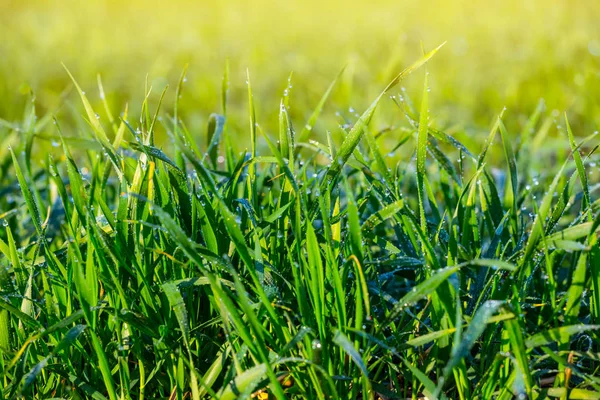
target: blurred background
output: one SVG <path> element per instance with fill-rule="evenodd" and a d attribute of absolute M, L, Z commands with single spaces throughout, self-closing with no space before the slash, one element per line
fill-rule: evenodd
<path fill-rule="evenodd" d="M 279 102 L 293 70 L 290 110 L 296 124 L 303 124 L 323 92 L 343 67 L 347 67 L 327 107 L 329 118 L 335 119 L 335 112 L 347 112 L 350 107 L 361 112 L 396 73 L 421 56 L 421 41 L 427 51 L 447 40 L 445 47 L 427 64 L 431 75 L 431 111 L 437 126 L 450 131 L 482 135 L 505 105 L 513 130 L 520 127 L 543 97 L 548 110 L 567 111 L 580 136 L 591 133 L 600 124 L 600 2 L 589 0 L 541 0 L 467 1 L 455 0 L 333 1 L 233 0 L 219 1 L 81 1 L 3 0 L 0 5 L 0 118 L 6 121 L 20 120 L 33 91 L 39 116 L 50 112 L 67 121 L 72 117 L 72 107 L 82 110 L 61 62 L 69 68 L 94 104 L 101 109 L 96 75 L 100 73 L 110 105 L 116 115 L 129 103 L 133 113 L 139 113 L 146 80 L 153 88 L 153 106 L 166 85 L 170 85 L 163 107 L 167 114 L 172 109 L 177 79 L 186 64 L 190 64 L 180 111 L 189 128 L 202 127 L 211 112 L 220 112 L 221 79 L 227 58 L 230 64 L 229 126 L 236 126 L 234 134 L 246 139 L 247 117 L 246 67 L 250 71 L 259 123 L 275 130 Z M 377 116 L 383 126 L 404 118 L 389 100 Z M 402 83 L 417 102 L 422 85 L 423 70 Z"/>

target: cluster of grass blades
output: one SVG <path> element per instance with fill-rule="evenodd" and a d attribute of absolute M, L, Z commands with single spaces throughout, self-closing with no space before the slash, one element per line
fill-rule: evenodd
<path fill-rule="evenodd" d="M 105 102 L 108 124 L 101 123 L 82 89 L 74 83 L 83 103 L 87 125 L 81 125 L 81 134 L 63 130 L 51 116 L 38 119 L 32 102 L 22 122 L 2 122 L 1 183 L 0 358 L 1 398 L 187 399 L 286 398 L 309 399 L 482 399 L 543 398 L 600 399 L 600 250 L 596 239 L 600 222 L 598 188 L 587 177 L 593 154 L 593 137 L 577 140 L 565 116 L 564 149 L 551 156 L 555 166 L 536 172 L 529 167 L 550 129 L 542 106 L 532 114 L 520 137 L 509 133 L 500 114 L 478 156 L 430 122 L 426 78 L 420 107 L 415 107 L 405 93 L 398 97 L 396 84 L 431 58 L 437 48 L 398 75 L 359 118 L 340 128 L 346 130 L 342 144 L 309 140 L 335 81 L 298 133 L 290 117 L 288 95 L 281 100 L 278 139 L 263 132 L 255 117 L 250 79 L 248 83 L 251 149 L 237 154 L 226 121 L 228 70 L 224 77 L 221 114 L 211 114 L 202 142 L 182 123 L 175 104 L 173 115 L 162 118 L 144 101 L 137 124 L 128 120 L 128 109 L 117 119 Z M 396 146 L 415 156 L 394 161 L 380 150 L 381 136 L 368 126 L 380 101 L 390 95 L 408 122 Z M 31 143 L 44 136 L 53 140 L 63 157 L 37 159 Z M 163 151 L 155 146 L 155 129 L 160 124 L 168 133 L 174 144 Z M 505 154 L 505 162 L 492 169 L 485 162 L 491 150 Z M 183 89 L 184 73 L 176 89 L 178 99 Z M 259 140 L 270 149 L 262 155 Z"/>

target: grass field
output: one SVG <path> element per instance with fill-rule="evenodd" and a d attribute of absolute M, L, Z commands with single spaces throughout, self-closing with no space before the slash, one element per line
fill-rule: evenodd
<path fill-rule="evenodd" d="M 84 5 L 70 1 L 7 2 L 0 10 L 0 57 L 0 378 L 2 399 L 404 399 L 600 399 L 600 177 L 598 145 L 600 70 L 600 4 L 560 1 L 549 5 L 538 1 L 491 4 L 456 1 L 359 3 L 236 2 L 213 5 L 183 2 L 171 7 L 154 3 L 107 1 Z"/>

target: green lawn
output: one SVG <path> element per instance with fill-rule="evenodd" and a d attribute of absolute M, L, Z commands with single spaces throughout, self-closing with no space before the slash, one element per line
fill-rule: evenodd
<path fill-rule="evenodd" d="M 11 34 L 23 41 L 26 32 L 35 37 L 32 47 L 18 48 L 18 42 L 0 44 L 8 59 L 1 67 L 0 134 L 0 398 L 133 399 L 404 399 L 408 398 L 449 399 L 600 399 L 600 190 L 597 124 L 598 63 L 591 21 L 596 7 L 572 7 L 562 2 L 539 13 L 565 24 L 571 16 L 582 17 L 576 25 L 550 53 L 544 53 L 544 41 L 554 37 L 537 20 L 520 54 L 513 54 L 510 23 L 494 21 L 494 12 L 515 15 L 515 25 L 526 24 L 529 11 L 481 6 L 509 61 L 523 58 L 532 71 L 511 73 L 507 63 L 499 81 L 484 81 L 486 71 L 473 72 L 452 41 L 438 47 L 413 45 L 412 57 L 392 58 L 372 80 L 367 71 L 378 63 L 348 63 L 323 48 L 312 48 L 313 64 L 306 66 L 308 44 L 326 40 L 303 31 L 295 59 L 269 69 L 269 53 L 249 54 L 233 37 L 201 79 L 203 65 L 193 65 L 180 47 L 165 51 L 168 67 L 146 78 L 132 60 L 110 59 L 110 51 L 100 40 L 91 47 L 92 60 L 74 57 L 36 70 L 26 62 L 28 54 L 41 57 L 44 31 L 50 53 L 72 27 L 82 27 L 89 16 L 71 20 L 78 10 L 39 3 L 38 8 L 65 18 L 61 28 L 21 27 Z M 440 26 L 426 37 L 452 35 L 450 22 L 474 10 L 460 2 L 441 2 L 449 15 L 433 14 Z M 217 6 L 210 11 L 230 25 L 246 15 L 253 35 L 265 35 L 258 22 L 274 20 L 279 8 L 263 18 Z M 368 9 L 354 4 L 340 14 L 357 19 L 362 9 L 372 19 L 392 22 L 384 4 Z M 170 28 L 175 16 L 164 8 L 166 20 L 139 32 L 142 44 Z M 9 2 L 15 21 L 45 20 L 41 11 Z M 109 1 L 97 10 L 98 25 L 108 21 L 119 5 Z M 331 37 L 331 43 L 344 43 L 356 33 L 349 28 Z M 471 76 L 463 88 L 447 69 Z M 239 60 L 245 57 L 254 64 L 243 78 Z M 152 51 L 138 48 L 142 65 L 152 58 Z M 116 49 L 120 57 L 135 47 L 129 41 Z M 300 70 L 289 76 L 281 70 L 298 61 Z M 391 47 L 387 42 L 364 48 L 366 53 Z M 215 22 L 200 27 L 220 38 Z M 387 37 L 381 25 L 364 34 Z M 336 15 L 325 5 L 316 20 Z M 9 64 L 24 65 L 11 80 Z M 299 6 L 298 17 L 311 15 L 312 8 Z M 459 27 L 475 38 L 485 31 Z M 160 12 L 140 8 L 140 18 Z M 281 40 L 291 46 L 293 39 L 287 31 Z M 408 1 L 407 9 L 425 11 Z M 509 81 L 506 93 L 495 89 Z M 490 60 L 503 59 L 493 49 Z"/>

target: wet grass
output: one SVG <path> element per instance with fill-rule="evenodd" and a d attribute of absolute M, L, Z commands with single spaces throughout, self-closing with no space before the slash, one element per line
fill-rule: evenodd
<path fill-rule="evenodd" d="M 573 132 L 566 117 L 546 112 L 542 103 L 523 124 L 513 123 L 507 110 L 494 120 L 486 142 L 469 149 L 430 119 L 428 74 L 417 104 L 397 84 L 404 79 L 418 80 L 434 50 L 401 72 L 360 115 L 353 111 L 338 125 L 321 123 L 337 78 L 305 120 L 292 119 L 293 100 L 287 89 L 280 100 L 278 133 L 264 130 L 256 117 L 250 75 L 248 79 L 248 130 L 233 131 L 227 111 L 229 70 L 225 68 L 219 109 L 204 126 L 188 124 L 176 105 L 185 89 L 185 71 L 176 86 L 172 114 L 161 111 L 162 98 L 147 97 L 135 113 L 123 106 L 121 117 L 111 113 L 117 106 L 103 97 L 92 105 L 73 78 L 82 105 L 72 111 L 77 124 L 64 125 L 49 112 L 38 116 L 33 100 L 27 106 L 22 120 L 2 121 L 0 189 L 1 230 L 0 371 L 3 398 L 183 399 L 220 398 L 364 399 L 427 398 L 473 399 L 554 398 L 595 399 L 599 397 L 600 251 L 597 241 L 600 221 L 595 150 L 598 138 Z M 381 102 L 392 106 L 405 122 L 379 131 L 370 124 Z M 239 137 L 251 138 L 248 151 L 236 144 Z M 156 131 L 167 136 L 167 145 L 157 146 Z"/>

